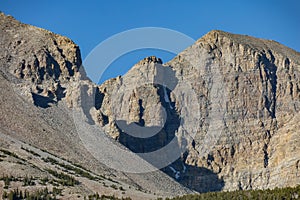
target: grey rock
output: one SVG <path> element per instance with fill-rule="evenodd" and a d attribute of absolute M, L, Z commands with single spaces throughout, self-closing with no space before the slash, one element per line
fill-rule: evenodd
<path fill-rule="evenodd" d="M 104 174 L 118 180 L 124 185 L 143 190 L 153 191 L 151 195 L 132 189 L 130 195 L 136 199 L 156 197 L 153 192 L 163 197 L 178 195 L 195 191 L 201 192 L 227 190 L 250 189 L 261 189 L 290 186 L 294 186 L 300 183 L 300 143 L 299 136 L 300 82 L 299 78 L 300 54 L 276 42 L 218 31 L 211 31 L 168 63 L 163 64 L 161 59 L 151 56 L 137 63 L 124 75 L 107 81 L 100 85 L 93 84 L 87 77 L 82 66 L 79 48 L 69 39 L 39 28 L 23 24 L 1 13 L 0 18 L 0 85 L 1 89 L 0 110 L 1 133 L 48 151 L 60 157 L 81 163 L 95 173 Z M 138 156 L 134 157 L 136 162 L 147 161 L 144 167 L 162 167 L 161 171 L 138 174 L 123 173 L 109 168 L 94 158 L 80 139 L 77 127 L 96 128 L 106 131 L 100 138 L 125 150 L 136 152 Z M 102 149 L 106 156 L 112 156 L 112 162 L 124 159 L 119 152 Z M 167 145 L 171 145 L 171 150 L 163 150 Z M 96 191 L 91 187 L 87 186 L 87 190 Z M 131 162 L 125 159 L 124 165 Z M 113 194 L 112 189 L 106 193 Z M 98 152 L 101 157 L 101 146 Z M 160 154 L 151 154 L 156 151 Z"/>
<path fill-rule="evenodd" d="M 109 81 L 98 87 L 104 96 L 102 105 L 98 107 L 100 112 L 106 114 L 109 119 L 109 127 L 113 127 L 111 131 L 113 137 L 133 151 L 146 152 L 161 148 L 176 136 L 179 148 L 187 148 L 187 152 L 183 153 L 175 162 L 162 170 L 176 179 L 176 173 L 170 167 L 181 172 L 179 182 L 198 191 L 250 189 L 261 189 L 296 185 L 300 182 L 298 174 L 299 153 L 298 122 L 299 117 L 300 89 L 299 75 L 300 54 L 274 41 L 264 40 L 242 35 L 237 35 L 219 31 L 211 31 L 195 43 L 166 64 L 149 62 L 158 58 L 146 58 L 137 64 L 126 74 L 117 81 Z M 146 128 L 155 125 L 162 128 L 156 136 L 146 140 L 134 137 L 130 134 L 126 134 L 124 128 L 115 129 L 121 117 L 129 128 L 133 122 Z M 187 167 L 186 172 L 182 174 L 183 164 Z M 170 86 L 167 91 L 163 89 L 165 85 Z M 134 127 L 128 131 L 141 130 Z M 164 118 L 162 110 L 167 113 Z M 166 73 L 156 73 L 160 70 Z M 140 131 L 142 135 L 147 131 Z"/>

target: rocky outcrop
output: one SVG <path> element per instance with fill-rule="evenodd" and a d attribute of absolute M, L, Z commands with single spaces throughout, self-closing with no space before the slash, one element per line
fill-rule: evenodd
<path fill-rule="evenodd" d="M 85 73 L 81 65 L 81 59 L 79 47 L 68 38 L 55 34 L 49 31 L 24 24 L 22 24 L 10 16 L 6 16 L 2 12 L 0 18 L 1 27 L 0 31 L 1 35 L 0 48 L 2 49 L 0 53 L 1 62 L 1 66 L 3 66 L 3 73 L 12 78 L 15 82 L 19 84 L 21 89 L 28 97 L 32 96 L 32 99 L 37 106 L 46 107 L 50 103 L 56 102 L 63 98 L 66 94 L 65 85 L 80 79 L 86 79 Z"/>
<path fill-rule="evenodd" d="M 43 147 L 62 156 L 88 163 L 91 169 L 100 168 L 108 173 L 115 173 L 131 185 L 135 184 L 165 196 L 179 194 L 190 191 L 179 185 L 174 180 L 189 188 L 200 192 L 226 190 L 270 188 L 296 185 L 300 183 L 300 149 L 299 128 L 300 90 L 300 54 L 276 42 L 218 31 L 211 31 L 168 63 L 163 64 L 162 60 L 153 56 L 146 58 L 135 65 L 125 75 L 109 80 L 98 86 L 89 81 L 82 68 L 79 48 L 69 39 L 29 25 L 21 24 L 11 17 L 0 14 L 0 73 L 1 99 L 0 120 L 1 126 L 8 134 L 39 147 Z M 70 108 L 83 113 L 85 122 L 91 126 L 97 125 L 103 129 L 107 135 L 119 142 L 175 179 L 170 181 L 162 172 L 142 175 L 125 175 L 106 168 L 95 161 L 80 142 Z M 151 152 L 160 152 L 155 157 L 151 156 Z M 165 146 L 170 147 L 168 151 L 161 151 Z M 115 152 L 115 160 L 120 157 Z"/>
<path fill-rule="evenodd" d="M 200 192 L 214 190 L 259 189 L 298 185 L 300 181 L 298 174 L 300 144 L 298 127 L 300 95 L 299 69 L 300 65 L 300 54 L 276 42 L 218 31 L 211 31 L 193 45 L 181 53 L 168 63 L 154 62 L 161 59 L 150 57 L 136 64 L 126 75 L 109 81 L 98 87 L 102 101 L 98 106 L 99 119 L 103 123 L 103 115 L 108 120 L 102 125 L 107 128 L 107 133 L 135 152 L 149 152 L 154 151 L 168 144 L 175 137 L 180 148 L 187 147 L 187 151 L 180 156 L 178 160 L 167 166 L 163 170 L 183 184 Z M 161 128 L 156 135 L 146 139 L 134 137 L 129 132 L 134 130 L 147 135 L 147 131 L 137 128 L 137 126 L 150 128 L 154 132 L 153 125 Z"/>
<path fill-rule="evenodd" d="M 204 84 L 198 86 L 199 94 L 205 96 L 199 99 L 203 106 L 211 104 L 205 109 L 199 111 L 204 118 L 203 125 L 195 138 L 195 146 L 188 155 L 186 162 L 198 166 L 205 167 L 212 170 L 225 180 L 224 188 L 229 190 L 236 189 L 271 188 L 278 186 L 299 184 L 299 179 L 296 175 L 295 166 L 299 157 L 294 154 L 299 151 L 299 139 L 295 139 L 297 131 L 290 133 L 294 139 L 285 140 L 286 149 L 278 149 L 275 144 L 281 143 L 286 134 L 286 129 L 295 128 L 299 124 L 290 122 L 299 118 L 300 87 L 299 74 L 300 54 L 273 41 L 268 41 L 245 36 L 230 34 L 219 31 L 214 31 L 207 34 L 194 45 L 179 56 L 187 60 L 197 69 L 198 73 L 190 73 L 186 66 L 184 69 L 191 80 L 198 80 Z M 206 151 L 200 150 L 206 144 L 201 144 L 202 138 L 208 136 L 217 134 L 219 138 L 214 138 L 213 145 Z M 211 66 L 198 63 L 199 57 L 213 59 Z M 213 95 L 214 87 L 218 88 L 218 97 L 216 103 Z M 180 67 L 175 61 L 171 61 L 176 68 L 183 69 L 184 63 Z M 287 177 L 285 172 L 292 172 L 292 176 Z M 197 55 L 197 47 L 201 49 L 202 53 Z M 288 151 L 289 146 L 294 150 Z M 214 117 L 209 121 L 210 116 Z"/>
<path fill-rule="evenodd" d="M 73 172 L 70 173 L 81 183 L 76 187 L 63 187 L 64 198 L 81 198 L 96 193 L 121 197 L 130 197 L 134 199 L 153 199 L 159 196 L 171 196 L 184 194 L 192 191 L 184 187 L 162 172 L 158 171 L 144 174 L 130 174 L 117 171 L 106 166 L 92 155 L 83 144 L 77 128 L 80 123 L 92 127 L 101 117 L 103 125 L 109 123 L 107 115 L 97 116 L 95 112 L 101 104 L 102 95 L 99 91 L 98 87 L 87 78 L 81 63 L 79 47 L 67 38 L 36 27 L 20 23 L 12 17 L 0 13 L 0 96 L 0 146 L 19 155 L 22 145 L 26 145 L 28 148 L 38 150 L 43 155 L 47 152 L 63 162 L 67 160 L 73 163 L 79 164 L 90 171 L 89 173 L 99 175 L 100 179 L 96 180 L 85 179 L 80 175 L 75 177 Z M 55 178 L 46 170 L 50 168 L 59 172 L 62 168 L 43 161 L 47 160 L 47 156 L 35 158 L 23 156 L 21 152 L 22 163 L 4 161 L 0 160 L 1 176 L 5 174 L 19 177 L 33 176 L 40 180 L 43 176 Z M 104 134 L 101 141 L 111 141 L 116 145 L 122 146 Z M 119 152 L 108 152 L 117 161 L 120 157 Z M 136 155 L 135 161 L 141 161 L 149 165 Z M 97 101 L 90 101 L 89 97 L 96 97 Z M 75 113 L 79 113 L 81 118 L 74 118 Z M 119 79 L 114 79 L 111 83 L 119 81 Z M 99 181 L 103 178 L 111 181 Z M 69 170 L 62 172 L 69 174 Z M 9 190 L 15 189 L 13 185 Z M 114 184 L 114 187 L 106 187 Z M 1 194 L 4 188 L 0 188 Z M 38 184 L 34 187 L 40 188 Z M 120 187 L 124 189 L 116 189 Z"/>

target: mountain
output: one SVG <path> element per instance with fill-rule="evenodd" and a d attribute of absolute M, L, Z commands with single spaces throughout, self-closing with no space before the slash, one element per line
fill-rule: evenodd
<path fill-rule="evenodd" d="M 9 189 L 13 189 L 32 190 L 46 187 L 41 184 L 45 179 L 50 192 L 54 186 L 63 189 L 63 197 L 74 199 L 79 195 L 79 199 L 95 193 L 119 197 L 125 197 L 129 196 L 133 199 L 152 199 L 158 196 L 171 196 L 183 194 L 192 191 L 184 187 L 162 172 L 158 171 L 144 174 L 124 173 L 109 168 L 94 158 L 82 143 L 77 131 L 73 112 L 76 108 L 80 109 L 80 97 L 81 87 L 97 88 L 94 84 L 88 80 L 82 67 L 79 47 L 67 38 L 33 26 L 23 24 L 11 17 L 0 13 L 0 20 L 0 64 L 0 85 L 1 89 L 0 102 L 0 151 L 1 160 L 0 165 L 1 177 L 5 176 L 19 178 L 11 182 Z M 64 186 L 60 183 L 66 177 L 55 176 L 54 172 L 69 175 L 80 182 L 73 187 Z M 35 184 L 32 189 L 22 186 L 23 178 L 33 176 Z M 115 159 L 119 157 L 118 152 L 112 152 Z M 0 190 L 2 196 L 3 186 Z"/>
<path fill-rule="evenodd" d="M 64 198 L 80 198 L 96 193 L 121 197 L 129 196 L 134 199 L 150 199 L 198 192 L 257 189 L 293 186 L 299 185 L 300 162 L 299 115 L 300 103 L 300 53 L 286 47 L 276 42 L 218 31 L 209 32 L 169 62 L 163 64 L 162 60 L 153 56 L 146 58 L 135 65 L 124 75 L 107 81 L 100 85 L 93 84 L 86 75 L 81 60 L 79 47 L 67 38 L 36 27 L 20 23 L 12 17 L 0 13 L 0 84 L 1 90 L 0 105 L 0 167 L 4 180 L 6 176 L 18 177 L 5 189 L 0 189 L 1 193 L 17 187 L 22 190 L 34 191 L 38 188 L 60 188 Z M 22 185 L 26 177 L 31 177 L 35 185 L 31 186 Z M 66 184 L 63 180 L 69 180 L 70 184 Z"/>
<path fill-rule="evenodd" d="M 109 134 L 134 152 L 149 152 L 166 145 L 175 137 L 180 150 L 186 149 L 177 161 L 162 170 L 168 174 L 178 180 L 181 184 L 200 192 L 224 190 L 234 190 L 261 189 L 299 185 L 299 152 L 300 148 L 299 131 L 300 88 L 299 75 L 300 54 L 276 42 L 242 35 L 237 35 L 219 31 L 211 31 L 168 63 L 162 64 L 153 57 L 147 58 L 134 66 L 127 74 L 117 79 L 109 81 L 98 87 L 103 99 L 99 109 L 99 115 L 108 117 Z M 124 119 L 129 124 L 136 123 L 148 127 L 160 125 L 164 113 L 159 111 L 160 106 L 164 108 L 167 116 L 162 130 L 155 136 L 148 138 L 137 138 L 117 128 Z M 155 166 L 157 160 L 150 159 Z M 118 113 L 113 116 L 109 113 Z"/>

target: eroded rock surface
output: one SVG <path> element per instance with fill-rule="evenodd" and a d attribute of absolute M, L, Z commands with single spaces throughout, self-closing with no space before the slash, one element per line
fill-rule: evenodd
<path fill-rule="evenodd" d="M 133 151 L 142 152 L 153 151 L 164 146 L 175 137 L 180 148 L 187 146 L 188 150 L 177 161 L 162 170 L 167 173 L 183 184 L 198 191 L 269 188 L 298 185 L 300 180 L 298 175 L 300 154 L 299 128 L 300 90 L 299 74 L 300 54 L 276 42 L 218 31 L 211 31 L 168 63 L 154 62 L 161 59 L 152 57 L 146 58 L 138 63 L 126 74 L 122 77 L 110 80 L 98 87 L 102 98 L 98 111 L 102 123 L 104 115 L 108 122 L 104 124 L 108 133 Z M 162 129 L 157 135 L 147 139 L 133 137 L 116 123 L 122 118 L 130 127 L 132 123 L 144 127 L 158 126 Z"/>
<path fill-rule="evenodd" d="M 227 190 L 267 188 L 294 186 L 300 183 L 300 141 L 299 136 L 300 104 L 300 54 L 276 42 L 218 31 L 211 31 L 168 63 L 163 64 L 162 60 L 153 56 L 146 58 L 135 65 L 123 76 L 111 79 L 100 85 L 95 85 L 88 80 L 82 67 L 79 48 L 71 40 L 42 29 L 20 23 L 14 19 L 1 13 L 0 18 L 0 58 L 1 74 L 0 78 L 1 94 L 0 124 L 5 133 L 26 142 L 48 150 L 66 158 L 82 162 L 97 172 L 112 174 L 128 184 L 138 186 L 164 196 L 170 196 L 190 192 L 185 186 L 199 192 Z M 140 154 L 157 151 L 172 143 L 172 151 L 160 151 L 158 157 L 140 156 L 158 168 L 163 165 L 162 171 L 175 179 L 171 179 L 160 172 L 129 175 L 110 170 L 95 161 L 80 142 L 72 114 L 72 109 L 84 113 L 86 124 L 101 126 L 107 135 L 125 146 L 132 151 Z M 120 156 L 115 152 L 115 160 Z M 174 160 L 171 155 L 176 155 Z"/>

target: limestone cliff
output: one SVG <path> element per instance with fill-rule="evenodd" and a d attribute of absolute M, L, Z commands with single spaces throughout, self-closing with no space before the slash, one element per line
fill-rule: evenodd
<path fill-rule="evenodd" d="M 77 124 L 85 121 L 85 117 L 77 121 L 73 118 L 73 110 L 88 116 L 91 110 L 95 109 L 96 104 L 86 104 L 86 95 L 93 94 L 98 94 L 97 86 L 88 79 L 81 64 L 81 57 L 79 47 L 69 39 L 46 30 L 22 23 L 10 16 L 0 13 L 0 149 L 5 152 L 9 152 L 16 157 L 1 154 L 0 165 L 1 176 L 9 176 L 18 177 L 17 181 L 32 176 L 35 180 L 35 185 L 30 187 L 23 187 L 18 181 L 12 182 L 8 189 L 4 189 L 4 183 L 0 180 L 0 197 L 3 192 L 15 189 L 31 191 L 47 187 L 51 191 L 53 187 L 59 186 L 64 195 L 56 198 L 82 199 L 86 196 L 96 193 L 119 197 L 130 197 L 134 199 L 154 199 L 160 196 L 170 196 L 179 195 L 192 191 L 185 188 L 161 171 L 144 174 L 127 174 L 107 167 L 93 157 L 83 144 L 78 135 Z M 56 183 L 57 179 L 56 173 L 66 174 L 65 178 L 71 176 L 79 184 L 72 187 Z M 118 152 L 112 152 L 114 160 L 119 160 Z M 50 180 L 46 185 L 41 184 L 42 179 Z M 49 173 L 49 169 L 55 171 L 54 175 Z M 90 105 L 87 109 L 82 105 Z M 120 145 L 114 140 L 115 145 Z M 76 173 L 71 170 L 76 168 Z"/>
<path fill-rule="evenodd" d="M 156 195 L 166 196 L 179 195 L 190 191 L 186 187 L 200 192 L 226 190 L 270 188 L 296 185 L 300 183 L 300 141 L 299 136 L 300 104 L 300 54 L 276 42 L 218 31 L 211 31 L 168 63 L 163 64 L 162 60 L 153 56 L 146 58 L 135 65 L 125 75 L 109 80 L 98 86 L 88 80 L 81 65 L 80 51 L 77 45 L 67 38 L 32 26 L 23 24 L 1 13 L 0 18 L 0 82 L 1 92 L 0 107 L 1 143 L 4 137 L 2 133 L 68 159 L 79 162 L 95 172 L 115 178 L 129 190 L 136 199 L 145 198 L 152 198 Z M 86 123 L 104 128 L 106 134 L 143 158 L 173 178 L 173 180 L 160 171 L 146 174 L 125 174 L 107 168 L 95 160 L 82 144 L 78 135 L 72 113 L 73 109 L 84 114 Z M 145 153 L 158 151 L 171 143 L 173 151 L 161 151 L 157 158 L 142 155 Z M 133 187 L 148 191 L 149 194 L 137 192 Z M 113 152 L 114 160 L 121 159 L 117 152 Z M 94 187 L 87 187 L 93 192 Z M 123 196 L 119 190 L 118 195 Z"/>
<path fill-rule="evenodd" d="M 150 152 L 161 148 L 176 138 L 180 147 L 188 146 L 187 152 L 182 154 L 179 160 L 162 170 L 175 178 L 181 183 L 198 191 L 270 188 L 296 185 L 300 183 L 299 171 L 300 155 L 299 125 L 300 93 L 300 54 L 274 41 L 264 40 L 242 35 L 237 35 L 219 31 L 211 31 L 168 63 L 156 62 L 157 58 L 150 57 L 138 63 L 126 74 L 122 77 L 110 80 L 99 86 L 102 101 L 98 106 L 99 120 L 110 135 L 135 152 Z M 147 139 L 134 137 L 128 133 L 118 124 L 118 120 L 125 120 L 128 126 L 133 123 L 143 127 L 160 126 L 163 128 L 155 135 Z M 161 112 L 161 108 L 165 110 L 165 114 Z"/>

